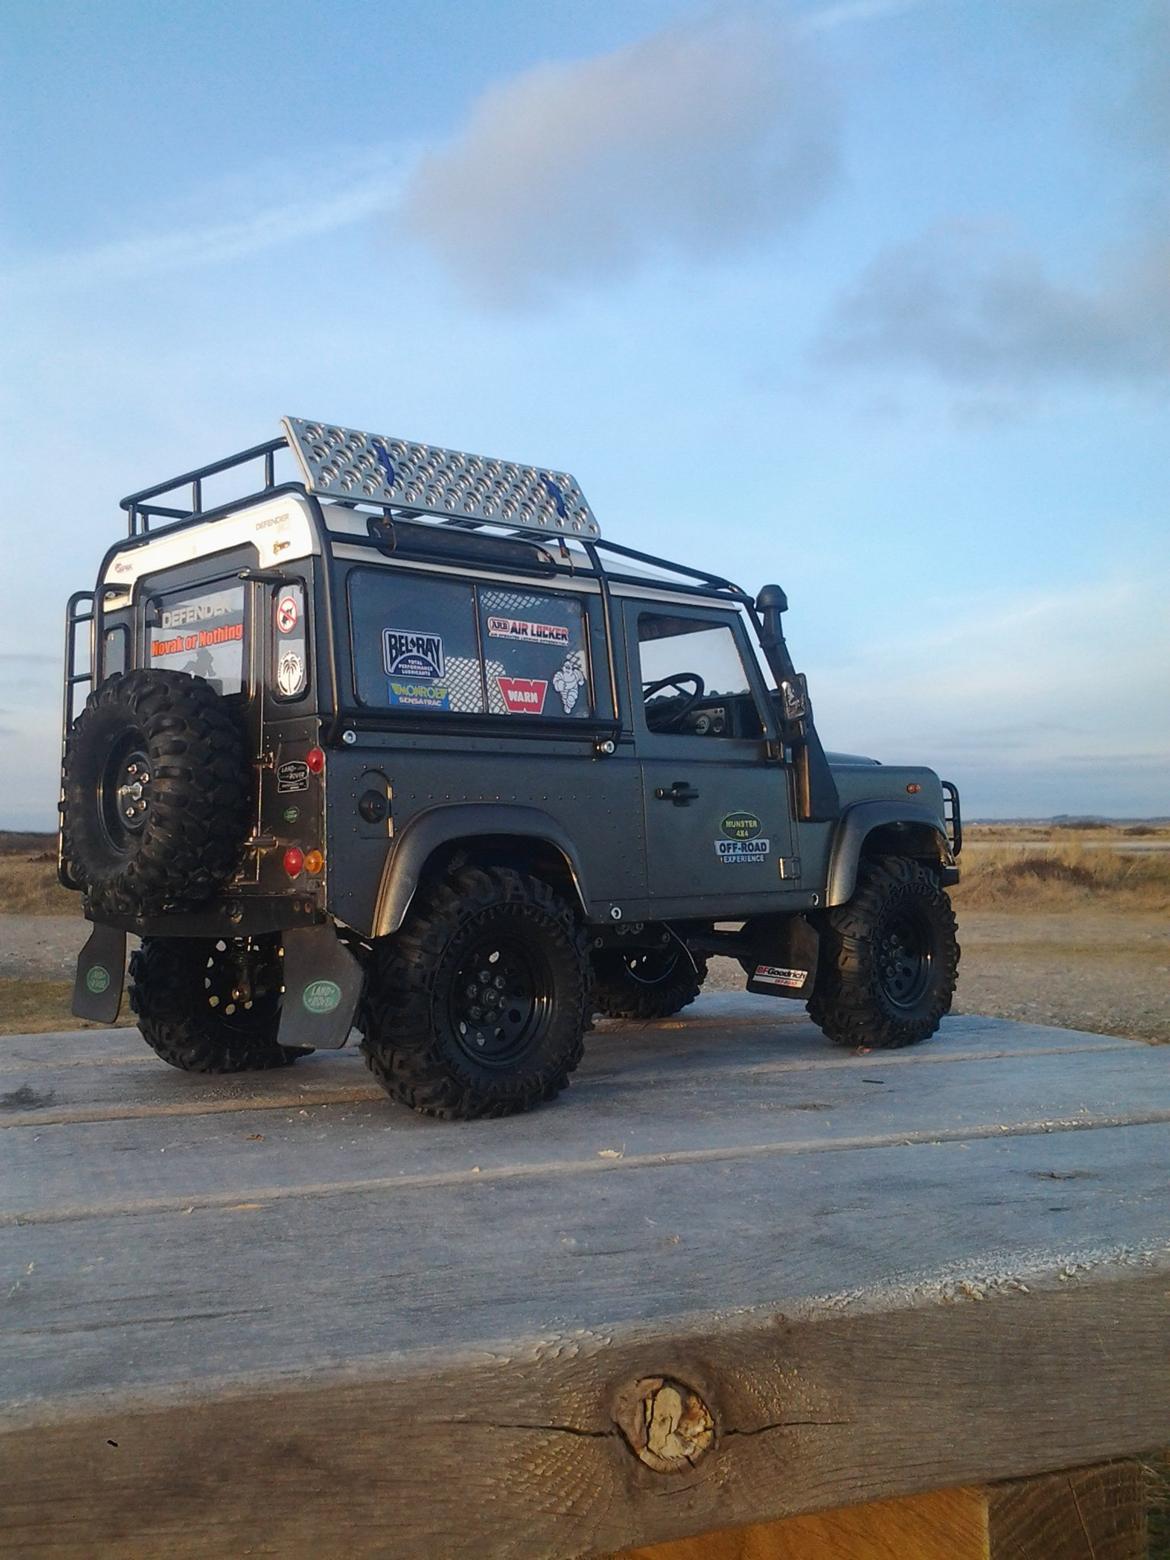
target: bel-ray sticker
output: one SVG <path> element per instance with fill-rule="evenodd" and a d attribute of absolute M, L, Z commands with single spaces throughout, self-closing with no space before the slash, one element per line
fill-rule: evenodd
<path fill-rule="evenodd" d="M 762 862 L 770 852 L 770 838 L 734 839 L 724 838 L 713 841 L 716 854 L 724 864 L 746 864 Z"/>
<path fill-rule="evenodd" d="M 791 988 L 798 988 L 804 984 L 808 976 L 808 971 L 761 964 L 756 966 L 752 979 L 758 983 L 769 984 Z"/>
<path fill-rule="evenodd" d="M 383 632 L 383 658 L 385 673 L 390 677 L 443 679 L 445 666 L 442 636 L 424 631 L 386 628 Z"/>
<path fill-rule="evenodd" d="M 498 676 L 496 681 L 509 713 L 542 714 L 548 685 L 546 680 L 507 676 Z"/>

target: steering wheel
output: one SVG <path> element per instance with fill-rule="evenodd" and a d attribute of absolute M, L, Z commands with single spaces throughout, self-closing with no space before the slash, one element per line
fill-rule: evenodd
<path fill-rule="evenodd" d="M 675 688 L 683 702 L 676 710 L 672 710 L 661 719 L 651 723 L 649 708 L 646 712 L 647 725 L 657 732 L 677 729 L 705 695 L 705 683 L 701 676 L 694 673 L 682 672 L 643 684 L 643 700 L 647 703 L 654 695 L 667 688 Z M 694 691 L 687 695 L 680 686 L 683 682 L 693 684 Z"/>

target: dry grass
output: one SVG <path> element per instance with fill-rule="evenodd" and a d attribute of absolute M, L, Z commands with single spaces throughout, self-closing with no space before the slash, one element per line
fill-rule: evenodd
<path fill-rule="evenodd" d="M 5 914 L 28 915 L 46 915 L 53 914 L 76 915 L 80 912 L 80 899 L 77 893 L 62 888 L 57 880 L 55 856 L 40 852 L 31 857 L 14 853 L 0 853 L 0 906 Z"/>
<path fill-rule="evenodd" d="M 961 858 L 962 881 L 952 892 L 957 906 L 1026 911 L 1041 909 L 1115 908 L 1136 911 L 1170 909 L 1170 852 L 1131 854 L 1105 848 L 1086 849 L 1073 843 L 1022 849 L 999 849 L 974 839 Z"/>
<path fill-rule="evenodd" d="M 107 1027 L 78 1019 L 71 1014 L 72 984 L 67 981 L 14 978 L 0 979 L 0 1034 L 31 1034 L 82 1029 L 99 1029 Z M 134 1023 L 125 1001 L 119 1026 Z"/>

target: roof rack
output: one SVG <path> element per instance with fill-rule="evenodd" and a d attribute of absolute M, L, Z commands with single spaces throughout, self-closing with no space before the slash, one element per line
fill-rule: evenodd
<path fill-rule="evenodd" d="M 280 436 L 126 496 L 120 503 L 128 515 L 129 536 L 141 540 L 160 530 L 197 523 L 275 492 L 295 491 L 352 507 L 366 505 L 402 521 L 429 517 L 450 528 L 473 529 L 489 526 L 526 540 L 550 537 L 579 544 L 602 583 L 615 582 L 645 586 L 655 584 L 687 594 L 719 594 L 750 604 L 753 598 L 728 579 L 601 538 L 597 521 L 574 478 L 570 475 L 286 416 Z M 203 508 L 203 485 L 206 479 L 255 462 L 262 462 L 262 486 L 226 507 Z M 680 577 L 673 581 L 605 570 L 598 549 Z M 302 480 L 276 483 L 275 460 L 283 449 L 292 451 Z M 151 502 L 190 488 L 189 508 Z"/>

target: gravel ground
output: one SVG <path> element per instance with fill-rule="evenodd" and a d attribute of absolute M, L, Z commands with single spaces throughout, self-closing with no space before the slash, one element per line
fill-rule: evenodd
<path fill-rule="evenodd" d="M 959 1011 L 1170 1043 L 1170 923 L 1165 915 L 1083 911 L 1031 914 L 962 911 L 960 906 L 960 939 L 964 949 L 955 1008 Z M 85 940 L 89 924 L 77 916 L 0 916 L 0 978 L 72 981 L 75 956 Z M 743 979 L 739 966 L 729 959 L 712 960 L 708 986 L 712 989 L 740 989 Z"/>

